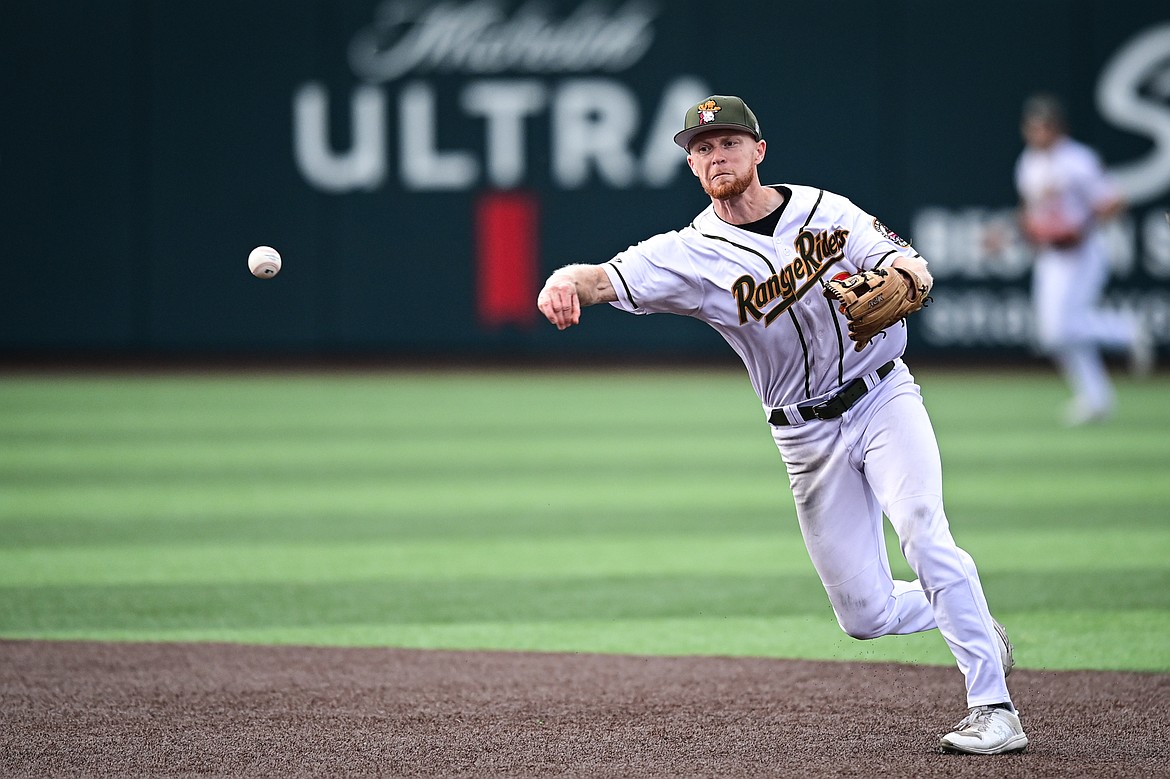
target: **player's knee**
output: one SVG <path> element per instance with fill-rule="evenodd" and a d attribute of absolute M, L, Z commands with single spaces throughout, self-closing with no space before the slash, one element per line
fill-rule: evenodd
<path fill-rule="evenodd" d="M 847 627 L 843 625 L 845 633 L 851 637 L 858 640 L 869 640 L 877 638 L 885 634 L 878 631 L 871 625 L 851 625 Z"/>
<path fill-rule="evenodd" d="M 885 621 L 876 617 L 876 615 L 857 613 L 844 614 L 837 612 L 838 623 L 844 632 L 852 638 L 860 640 L 869 640 L 885 635 Z"/>
<path fill-rule="evenodd" d="M 839 597 L 832 599 L 833 609 L 840 627 L 850 637 L 861 640 L 869 640 L 886 634 L 890 615 L 886 607 L 886 601 L 879 598 L 840 597 L 838 592 Z"/>

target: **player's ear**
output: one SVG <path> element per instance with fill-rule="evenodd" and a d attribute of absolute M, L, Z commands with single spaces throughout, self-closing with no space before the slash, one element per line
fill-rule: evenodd
<path fill-rule="evenodd" d="M 757 165 L 762 162 L 766 154 L 766 141 L 760 139 L 757 143 L 755 161 Z"/>
<path fill-rule="evenodd" d="M 687 159 L 687 163 L 692 172 L 696 177 L 699 175 L 695 167 L 692 156 L 688 152 Z"/>

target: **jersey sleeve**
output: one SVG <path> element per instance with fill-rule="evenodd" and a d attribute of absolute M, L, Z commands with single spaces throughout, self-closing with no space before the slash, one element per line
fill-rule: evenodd
<path fill-rule="evenodd" d="M 1013 182 L 1017 196 L 1026 206 L 1027 204 L 1027 195 L 1025 187 L 1025 168 L 1027 164 L 1026 150 L 1018 156 L 1014 165 L 1013 172 Z"/>
<path fill-rule="evenodd" d="M 603 266 L 618 297 L 610 305 L 636 314 L 665 313 L 692 315 L 699 310 L 702 300 L 702 284 L 696 273 L 683 241 L 676 231 L 655 236 L 621 252 Z"/>
<path fill-rule="evenodd" d="M 1093 151 L 1086 149 L 1078 161 L 1076 168 L 1076 179 L 1086 201 L 1094 209 L 1108 204 L 1122 195 L 1116 184 L 1108 174 L 1099 156 Z"/>
<path fill-rule="evenodd" d="M 846 258 L 860 270 L 869 270 L 888 265 L 896 255 L 902 254 L 912 258 L 921 256 L 913 248 L 908 240 L 904 239 L 875 217 L 861 209 L 853 206 L 852 223 L 849 238 L 846 244 Z"/>

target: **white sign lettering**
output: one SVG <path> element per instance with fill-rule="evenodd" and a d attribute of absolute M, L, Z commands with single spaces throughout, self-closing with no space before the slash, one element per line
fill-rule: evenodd
<path fill-rule="evenodd" d="M 359 86 L 351 98 L 350 120 L 352 141 L 348 152 L 333 152 L 329 136 L 329 95 L 323 84 L 313 82 L 300 87 L 294 98 L 294 120 L 293 135 L 295 156 L 298 167 L 307 180 L 324 191 L 334 193 L 358 190 L 374 190 L 381 185 L 385 177 L 386 160 L 384 146 L 385 102 L 382 90 L 371 86 Z"/>
<path fill-rule="evenodd" d="M 1125 44 L 1104 67 L 1098 81 L 1096 97 L 1100 113 L 1118 127 L 1137 132 L 1153 141 L 1153 148 L 1145 157 L 1133 162 L 1114 166 L 1110 171 L 1115 177 L 1131 203 L 1140 204 L 1154 200 L 1170 189 L 1170 23 L 1147 29 Z"/>
<path fill-rule="evenodd" d="M 1030 347 L 1034 345 L 1034 314 L 1032 299 L 1022 290 L 1009 288 L 992 291 L 948 289 L 935 293 L 936 304 L 927 308 L 910 325 L 917 328 L 926 342 L 934 346 L 989 347 Z M 1138 293 L 1110 292 L 1101 302 L 1102 309 L 1135 317 L 1145 324 L 1158 342 L 1170 342 L 1170 294 L 1155 290 Z"/>
<path fill-rule="evenodd" d="M 329 93 L 321 83 L 304 84 L 293 97 L 294 145 L 298 169 L 311 184 L 330 193 L 377 189 L 385 183 L 390 165 L 387 152 L 390 114 L 397 120 L 398 173 L 402 187 L 414 191 L 467 191 L 485 183 L 502 188 L 520 186 L 528 175 L 531 152 L 527 129 L 531 122 L 549 122 L 551 177 L 562 189 L 578 189 L 596 181 L 615 188 L 668 186 L 685 166 L 685 155 L 672 143 L 673 131 L 697 96 L 708 93 L 705 83 L 684 75 L 667 84 L 655 110 L 646 117 L 633 90 L 619 80 L 603 78 L 575 78 L 552 84 L 532 79 L 477 79 L 468 81 L 459 92 L 459 116 L 441 116 L 435 87 L 422 79 L 402 84 L 391 102 L 384 86 L 358 85 L 350 96 L 350 148 L 337 151 L 329 133 Z M 440 149 L 438 127 L 451 123 L 470 124 L 472 120 L 484 120 L 483 149 Z"/>
<path fill-rule="evenodd" d="M 487 178 L 497 188 L 513 187 L 521 183 L 526 173 L 526 142 L 525 121 L 545 108 L 547 101 L 547 89 L 543 83 L 533 80 L 497 81 L 472 82 L 462 93 L 462 107 L 470 116 L 482 116 L 486 121 L 486 158 L 488 163 Z"/>
<path fill-rule="evenodd" d="M 912 221 L 910 234 L 914 246 L 929 262 L 932 275 L 937 279 L 988 279 L 1011 280 L 1022 279 L 1030 275 L 1035 249 L 1026 242 L 1019 230 L 1014 208 L 993 209 L 974 207 L 952 209 L 940 206 L 930 206 L 917 211 Z M 1165 277 L 1170 251 L 1161 239 L 1163 232 L 1170 233 L 1170 225 L 1159 224 L 1159 214 L 1150 211 L 1142 217 L 1140 232 L 1131 214 L 1124 214 L 1101 226 L 1112 275 L 1118 277 L 1130 276 L 1138 262 L 1151 275 Z"/>

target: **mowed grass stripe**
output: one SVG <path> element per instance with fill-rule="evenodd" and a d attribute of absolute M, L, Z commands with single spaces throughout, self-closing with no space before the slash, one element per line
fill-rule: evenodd
<path fill-rule="evenodd" d="M 398 539 L 516 536 L 635 535 L 645 533 L 782 533 L 796 522 L 785 484 L 760 485 L 761 478 L 739 475 L 714 485 L 701 478 L 644 485 L 631 475 L 609 481 L 566 476 L 534 484 L 515 480 L 461 478 L 454 483 L 423 481 L 399 487 L 383 482 L 341 480 L 319 485 L 234 483 L 211 490 L 179 484 L 162 488 L 141 484 L 122 489 L 62 487 L 33 493 L 17 488 L 4 488 L 0 547 L 99 545 L 134 543 L 323 542 Z M 1007 547 L 1016 531 L 1046 530 L 1056 534 L 1130 528 L 1148 534 L 1155 545 L 1170 513 L 1170 497 L 1163 498 L 1161 489 L 1135 490 L 1116 500 L 1102 489 L 1083 499 L 1080 489 L 1052 497 L 1033 486 L 997 482 L 994 489 L 952 478 L 946 507 L 956 534 L 995 531 Z"/>
<path fill-rule="evenodd" d="M 616 510 L 626 518 L 623 525 L 668 529 L 671 517 L 685 518 L 696 513 L 722 527 L 756 529 L 762 514 L 783 518 L 793 513 L 787 483 L 774 475 L 699 469 L 692 471 L 620 473 L 584 472 L 578 475 L 551 468 L 546 478 L 531 482 L 507 472 L 498 474 L 466 472 L 402 479 L 381 471 L 365 478 L 343 473 L 332 477 L 319 473 L 299 481 L 251 480 L 247 472 L 221 482 L 203 483 L 196 479 L 146 480 L 126 475 L 124 483 L 4 486 L 4 514 L 0 527 L 15 542 L 27 536 L 18 526 L 32 522 L 32 540 L 43 523 L 134 521 L 145 518 L 162 523 L 199 519 L 213 525 L 219 519 L 289 517 L 293 531 L 299 516 L 327 514 L 338 519 L 363 518 L 393 528 L 412 518 L 420 521 L 462 515 L 464 524 L 474 527 L 468 513 L 491 517 L 517 512 L 542 511 L 572 519 Z M 972 481 L 976 476 L 945 476 L 947 511 L 952 520 L 1011 527 L 1024 516 L 1028 523 L 1088 525 L 1125 521 L 1165 520 L 1170 506 L 1170 490 L 1147 472 L 1107 481 L 1098 473 L 1057 480 L 1031 479 L 1017 472 L 1017 476 Z M 555 515 L 549 529 L 559 527 Z"/>
<path fill-rule="evenodd" d="M 60 625 L 5 634 L 9 637 L 65 640 L 222 642 L 335 646 L 386 646 L 428 649 L 480 649 L 552 652 L 590 652 L 647 655 L 717 655 L 913 663 L 953 666 L 954 660 L 937 631 L 865 641 L 854 640 L 842 633 L 827 607 L 817 612 L 755 616 L 699 616 L 632 618 L 604 617 L 505 622 L 469 620 L 449 623 L 331 622 L 327 625 L 192 625 L 119 627 L 109 625 L 78 627 Z M 1072 610 L 998 613 L 1008 626 L 1016 649 L 1017 669 L 1101 669 L 1170 672 L 1170 658 L 1164 650 L 1170 631 L 1170 613 L 1165 609 L 1136 609 L 1107 613 L 1096 610 Z"/>
<path fill-rule="evenodd" d="M 768 534 L 581 536 L 554 538 L 509 537 L 476 540 L 384 539 L 378 542 L 192 544 L 5 548 L 0 548 L 0 586 L 93 584 L 306 583 L 364 580 L 391 582 L 414 579 L 468 581 L 551 577 L 774 574 L 815 575 L 794 526 L 784 533 Z M 1011 573 L 1010 578 L 1095 572 L 1102 574 L 1164 569 L 1170 549 L 1170 527 L 1158 531 L 1108 530 L 1057 534 L 1033 531 L 1015 533 L 1010 546 L 1002 545 L 1000 533 L 963 532 L 961 544 L 975 556 L 984 575 Z M 892 532 L 888 532 L 890 555 L 900 576 L 910 574 L 901 561 Z"/>
<path fill-rule="evenodd" d="M 0 587 L 0 624 L 4 631 L 26 631 L 39 628 L 136 627 L 146 630 L 162 627 L 231 627 L 319 625 L 325 631 L 333 622 L 406 623 L 495 622 L 714 616 L 729 617 L 819 613 L 828 606 L 823 590 L 814 575 L 711 575 L 688 572 L 674 575 L 600 576 L 560 576 L 465 580 L 415 578 L 395 580 L 265 583 L 56 585 Z M 1115 613 L 1127 610 L 1170 610 L 1170 575 L 1160 569 L 1137 569 L 1124 572 L 1134 592 L 1122 603 L 1084 571 L 1015 575 L 1012 580 L 984 582 L 989 599 L 1005 612 L 1073 609 Z"/>

